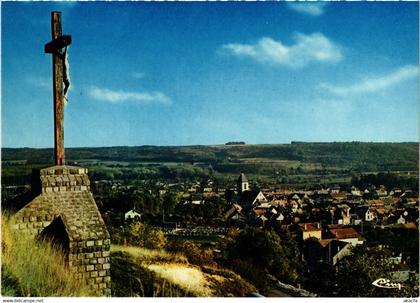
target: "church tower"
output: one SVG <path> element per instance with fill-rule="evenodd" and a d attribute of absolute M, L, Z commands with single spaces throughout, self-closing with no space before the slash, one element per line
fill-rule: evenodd
<path fill-rule="evenodd" d="M 238 194 L 240 194 L 244 192 L 249 190 L 249 183 L 247 178 L 244 173 L 241 173 L 239 177 L 238 176 L 237 184 L 237 188 Z"/>

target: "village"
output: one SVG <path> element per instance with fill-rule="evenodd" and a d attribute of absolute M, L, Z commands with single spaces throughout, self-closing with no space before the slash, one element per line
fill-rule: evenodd
<path fill-rule="evenodd" d="M 414 276 L 418 276 L 416 261 L 407 249 L 399 247 L 385 236 L 387 231 L 408 237 L 417 232 L 419 220 L 418 193 L 410 189 L 388 188 L 382 185 L 377 187 L 373 185 L 362 189 L 354 186 L 341 187 L 337 184 L 329 187 L 311 190 L 301 190 L 268 188 L 260 189 L 256 188 L 246 175 L 241 172 L 236 181 L 236 186 L 226 188 L 220 185 L 216 186 L 212 180 L 179 184 L 165 184 L 159 181 L 156 187 L 156 195 L 162 197 L 171 193 L 177 197 L 173 212 L 151 223 L 163 231 L 167 237 L 195 238 L 216 236 L 223 238 L 231 228 L 243 229 L 248 226 L 265 230 L 273 229 L 290 234 L 299 247 L 301 261 L 306 275 L 321 264 L 325 264 L 338 271 L 342 260 L 351 255 L 355 247 L 366 246 L 389 252 L 388 261 L 392 263 L 394 281 L 405 282 Z M 223 205 L 218 212 L 214 212 L 214 220 L 187 220 L 192 216 L 183 217 L 183 221 L 176 221 L 177 216 L 173 214 L 178 211 L 188 212 L 192 215 L 205 216 L 205 211 L 196 211 L 214 207 L 211 202 L 216 200 Z M 126 224 L 135 221 L 144 222 L 144 214 L 134 207 L 121 214 Z M 127 188 L 117 184 L 114 189 Z"/>

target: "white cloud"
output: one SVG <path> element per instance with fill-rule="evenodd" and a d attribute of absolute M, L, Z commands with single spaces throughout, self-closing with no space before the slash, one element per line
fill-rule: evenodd
<path fill-rule="evenodd" d="M 391 73 L 387 75 L 367 78 L 362 81 L 358 83 L 347 86 L 339 86 L 331 84 L 325 83 L 320 83 L 320 88 L 328 90 L 328 91 L 337 95 L 343 95 L 361 93 L 371 93 L 380 91 L 397 84 L 403 81 L 411 78 L 418 77 L 418 67 L 413 65 L 406 65 Z"/>
<path fill-rule="evenodd" d="M 292 2 L 294 3 L 289 3 L 287 4 L 288 8 L 289 8 L 297 12 L 305 14 L 312 16 L 319 16 L 323 14 L 325 10 L 326 2 Z"/>
<path fill-rule="evenodd" d="M 315 33 L 308 35 L 301 33 L 297 33 L 293 36 L 295 43 L 289 46 L 285 45 L 280 41 L 276 41 L 268 37 L 264 37 L 258 40 L 258 42 L 253 44 L 237 44 L 235 43 L 223 45 L 223 49 L 227 50 L 234 55 L 251 58 L 261 63 L 287 66 L 293 68 L 301 68 L 313 62 L 338 62 L 343 58 L 339 47 L 325 36 L 321 33 Z"/>
<path fill-rule="evenodd" d="M 130 102 L 135 102 L 145 104 L 155 103 L 166 104 L 168 105 L 172 103 L 171 99 L 162 92 L 135 92 L 121 91 L 123 90 L 116 91 L 105 88 L 101 88 L 94 86 L 90 88 L 88 93 L 91 97 L 97 100 L 111 102 L 111 103 Z"/>

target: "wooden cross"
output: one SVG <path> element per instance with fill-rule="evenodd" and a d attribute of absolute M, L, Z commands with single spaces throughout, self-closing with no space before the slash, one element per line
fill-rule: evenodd
<path fill-rule="evenodd" d="M 52 39 L 49 43 L 45 44 L 45 53 L 51 53 L 53 56 L 53 88 L 54 110 L 54 143 L 55 165 L 64 165 L 64 111 L 63 88 L 63 67 L 64 57 L 62 49 L 71 44 L 71 36 L 67 35 L 62 35 L 61 20 L 61 12 L 51 12 L 51 21 Z"/>

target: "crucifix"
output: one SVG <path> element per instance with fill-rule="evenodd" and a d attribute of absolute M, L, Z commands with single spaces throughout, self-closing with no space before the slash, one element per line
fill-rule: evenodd
<path fill-rule="evenodd" d="M 66 47 L 71 44 L 71 36 L 67 35 L 62 35 L 61 20 L 61 12 L 51 12 L 51 21 L 52 39 L 49 43 L 45 44 L 45 53 L 49 53 L 52 54 L 53 60 L 53 89 L 54 111 L 54 143 L 55 165 L 64 165 L 64 109 L 63 78 L 64 62 L 65 58 L 63 50 Z"/>

